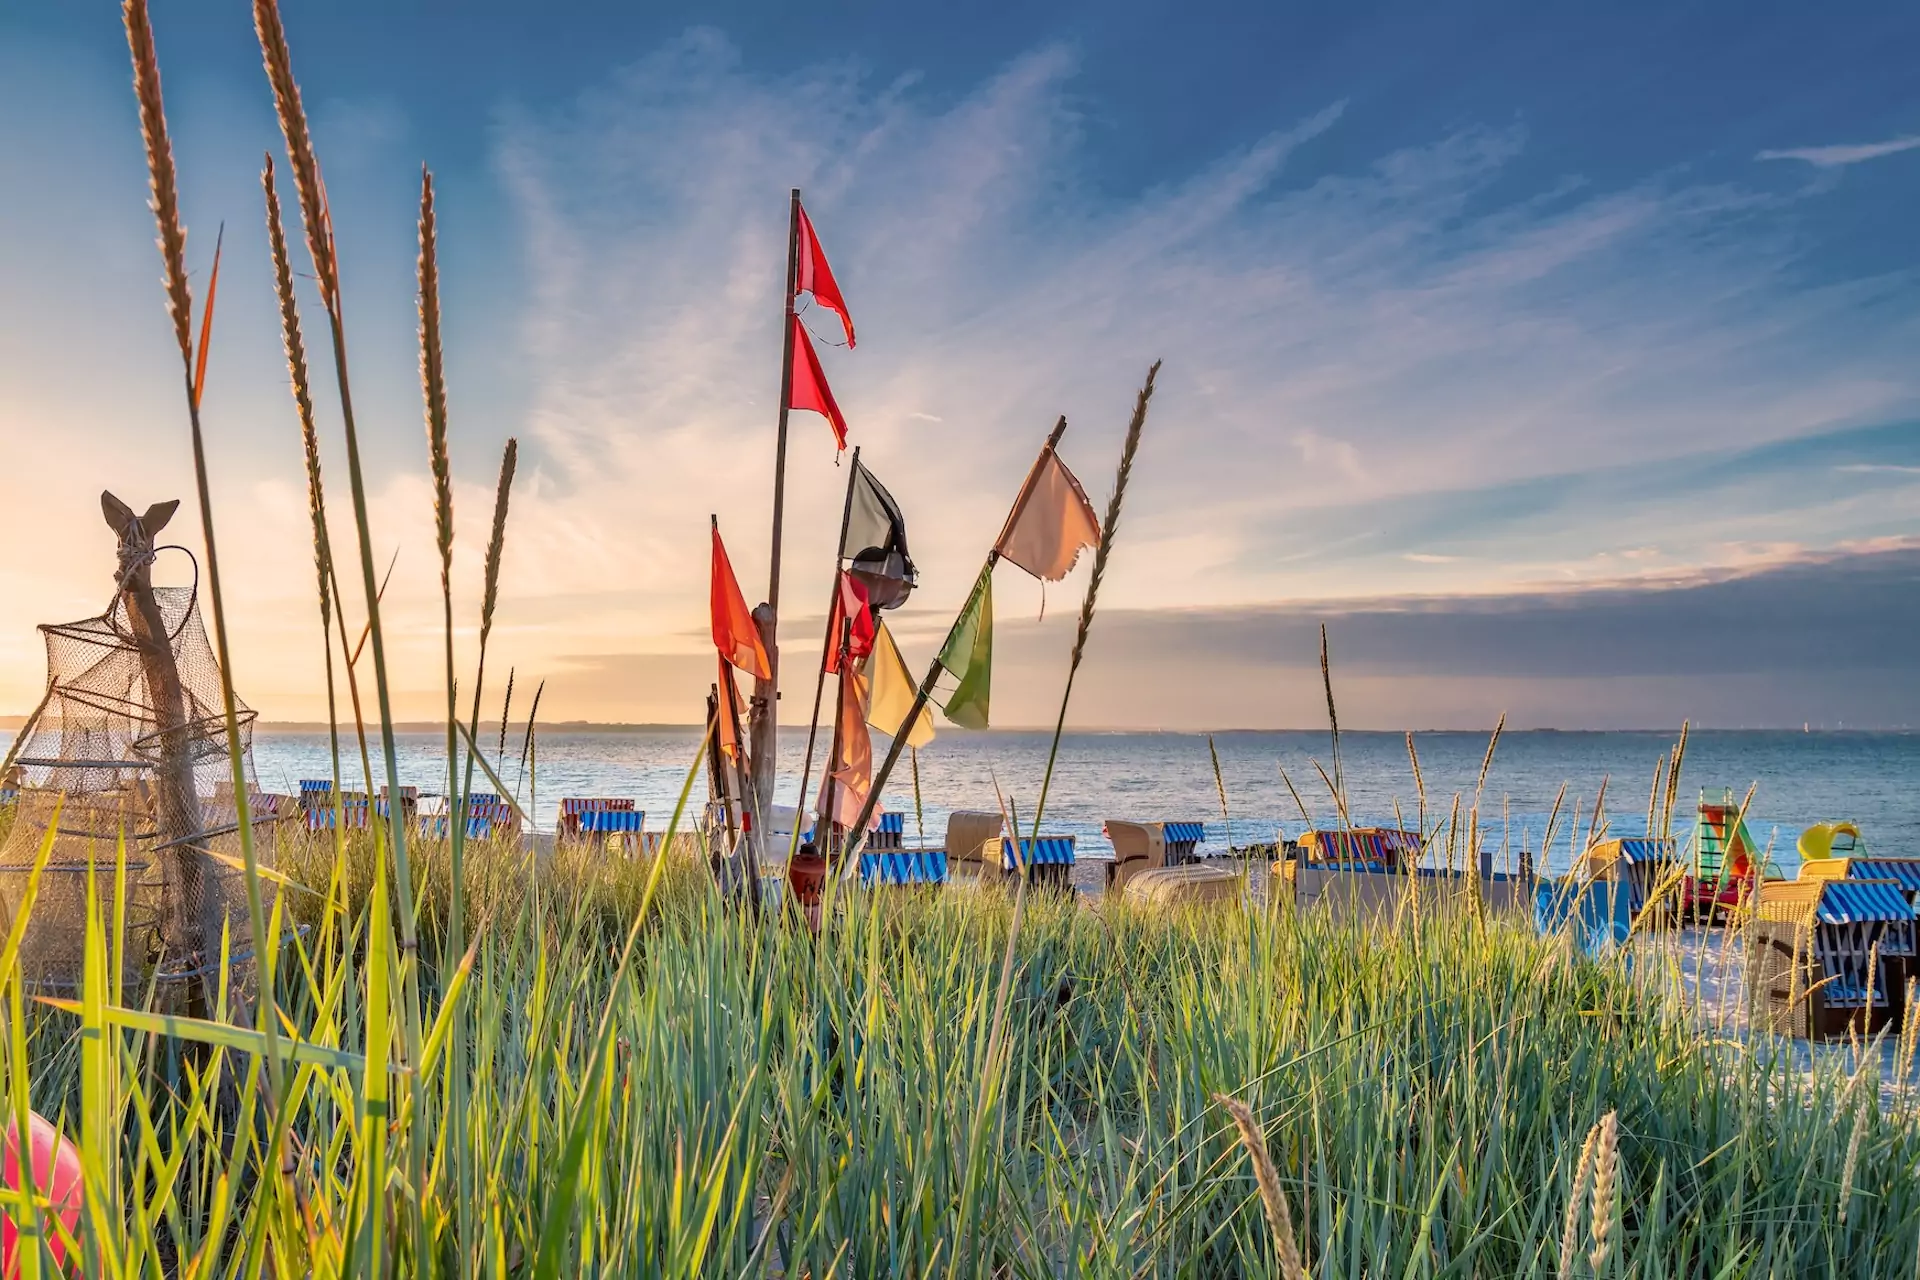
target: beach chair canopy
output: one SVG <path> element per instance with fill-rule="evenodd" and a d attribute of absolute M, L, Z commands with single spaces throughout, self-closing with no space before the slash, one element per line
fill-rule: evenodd
<path fill-rule="evenodd" d="M 1396 829 L 1375 827 L 1344 830 L 1317 830 L 1304 833 L 1298 842 L 1303 856 L 1308 862 L 1352 867 L 1356 869 L 1388 869 L 1400 866 L 1403 860 L 1418 856 L 1422 844 L 1417 833 Z"/>
<path fill-rule="evenodd" d="M 646 812 L 635 809 L 620 810 L 589 810 L 576 814 L 581 833 L 635 834 L 644 831 Z"/>
<path fill-rule="evenodd" d="M 861 854 L 859 870 L 862 883 L 866 885 L 887 885 L 898 886 L 945 883 L 948 878 L 948 862 L 945 850 L 908 850 Z"/>
<path fill-rule="evenodd" d="M 1868 922 L 1912 922 L 1915 918 L 1915 907 L 1909 903 L 1897 884 L 1878 881 L 1827 880 L 1815 906 L 1815 917 L 1825 924 L 1844 924 Z"/>
<path fill-rule="evenodd" d="M 1019 853 L 1024 855 L 1024 860 L 1029 866 L 1073 865 L 1075 861 L 1075 838 L 1071 836 L 1043 836 L 1038 838 L 1024 838 L 1019 841 Z M 1001 865 L 1004 870 L 1012 871 L 1018 868 L 1015 841 L 1001 837 Z"/>
<path fill-rule="evenodd" d="M 1846 878 L 1852 880 L 1885 880 L 1894 882 L 1909 895 L 1920 892 L 1920 859 L 1870 858 L 1853 857 L 1846 860 Z"/>

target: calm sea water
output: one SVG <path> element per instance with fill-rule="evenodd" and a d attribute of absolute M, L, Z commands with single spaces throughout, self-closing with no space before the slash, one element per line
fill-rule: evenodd
<path fill-rule="evenodd" d="M 1870 848 L 1889 854 L 1920 854 L 1920 734 L 1696 732 L 1688 743 L 1675 819 L 1684 834 L 1700 791 L 1756 789 L 1748 824 L 1757 842 L 1774 841 L 1777 861 L 1791 875 L 1794 840 L 1808 823 L 1839 818 L 1858 821 Z M 1654 770 L 1674 739 L 1658 733 L 1514 732 L 1500 741 L 1481 799 L 1481 822 L 1494 848 L 1537 847 L 1556 793 L 1566 783 L 1566 802 L 1550 867 L 1566 864 L 1568 819 L 1577 807 L 1584 834 L 1598 788 L 1607 779 L 1606 812 L 1614 834 L 1642 833 Z M 1043 825 L 1048 831 L 1076 834 L 1084 847 L 1105 850 L 1099 827 L 1106 818 L 1207 821 L 1216 843 L 1225 829 L 1206 735 L 1171 733 L 1072 733 L 1063 738 Z M 551 824 L 563 796 L 631 796 L 649 813 L 649 827 L 664 828 L 700 741 L 694 730 L 545 731 L 528 779 L 521 773 L 519 743 L 511 743 L 501 770 L 543 827 Z M 1233 844 L 1272 840 L 1277 832 L 1295 836 L 1306 824 L 1280 773 L 1284 769 L 1316 823 L 1331 822 L 1335 806 L 1314 761 L 1332 771 L 1328 736 L 1322 732 L 1236 732 L 1215 735 Z M 1050 737 L 1042 732 L 946 733 L 919 755 L 920 808 L 928 841 L 939 842 L 949 810 L 997 808 L 996 788 L 1027 821 L 1040 789 Z M 1342 770 L 1355 823 L 1393 823 L 1396 803 L 1410 827 L 1419 804 L 1403 734 L 1353 733 L 1341 738 Z M 1485 735 L 1436 732 L 1416 735 L 1432 821 L 1441 820 L 1458 792 L 1464 821 L 1488 742 Z M 299 778 L 329 775 L 326 734 L 261 730 L 254 741 L 257 773 L 268 790 L 294 790 Z M 434 733 L 398 736 L 401 779 L 430 793 L 445 790 L 444 738 Z M 886 792 L 886 807 L 906 811 L 909 844 L 916 836 L 913 774 L 904 757 Z M 783 735 L 779 803 L 795 800 L 805 736 Z M 695 776 L 694 800 L 704 797 L 704 779 Z M 357 758 L 346 771 L 357 786 Z"/>

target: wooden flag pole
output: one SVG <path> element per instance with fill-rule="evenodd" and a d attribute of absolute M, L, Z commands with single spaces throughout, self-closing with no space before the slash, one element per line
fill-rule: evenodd
<path fill-rule="evenodd" d="M 848 852 L 848 865 L 853 864 L 865 842 L 874 810 L 879 803 L 885 783 L 907 743 L 908 731 L 928 704 L 936 680 L 944 669 L 939 656 L 952 641 L 977 604 L 982 587 L 1000 557 L 1000 547 L 1026 505 L 1041 468 L 1055 449 L 1067 426 L 1065 416 L 1060 416 L 1024 481 L 999 538 L 987 556 L 982 574 L 977 576 L 965 606 L 957 616 L 918 689 L 913 702 L 897 730 L 893 733 L 885 759 L 873 778 L 868 795 L 855 822 Z"/>
<path fill-rule="evenodd" d="M 823 775 L 822 801 L 816 814 L 815 835 L 816 850 L 832 865 L 833 859 L 837 780 L 834 771 L 839 762 L 844 740 L 844 694 L 837 691 L 836 704 L 829 757 Z M 847 680 L 850 657 L 851 619 L 843 620 L 838 648 L 838 682 Z"/>
<path fill-rule="evenodd" d="M 856 445 L 853 450 L 833 573 L 831 581 L 829 606 L 824 627 L 820 666 L 816 678 L 816 686 L 792 833 L 790 837 L 789 861 L 797 849 L 812 761 L 814 754 L 828 658 L 834 640 L 832 626 L 840 588 L 839 580 L 850 521 L 851 505 L 860 465 L 860 448 Z"/>
<path fill-rule="evenodd" d="M 749 753 L 755 785 L 748 792 L 756 832 L 763 835 L 768 827 L 777 753 L 779 658 L 777 639 L 783 533 L 785 468 L 794 353 L 794 298 L 798 275 L 800 188 L 790 190 L 788 261 L 783 304 L 783 353 L 776 441 L 769 581 L 765 618 L 757 618 L 768 660 L 769 676 L 764 680 L 757 679 L 749 713 Z"/>
<path fill-rule="evenodd" d="M 748 903 L 757 915 L 760 906 L 759 864 L 756 847 L 763 837 L 758 814 L 758 799 L 753 774 L 759 763 L 749 752 L 745 768 L 736 756 L 736 771 L 741 780 L 744 805 L 750 816 L 743 818 L 741 847 L 744 863 L 744 889 Z M 726 672 L 721 682 L 726 705 L 723 712 L 729 716 L 736 744 L 740 741 L 741 728 L 737 692 L 731 672 Z"/>

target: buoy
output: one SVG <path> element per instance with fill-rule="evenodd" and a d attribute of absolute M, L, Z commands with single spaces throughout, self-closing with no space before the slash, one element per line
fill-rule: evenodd
<path fill-rule="evenodd" d="M 36 1113 L 29 1113 L 29 1142 L 35 1190 L 50 1202 L 54 1214 L 70 1235 L 78 1230 L 83 1188 L 83 1170 L 78 1150 L 56 1127 Z M 10 1280 L 19 1273 L 16 1225 L 10 1213 L 0 1211 L 0 1275 Z M 5 1139 L 3 1175 L 6 1186 L 13 1191 L 22 1188 L 16 1128 L 9 1117 Z M 67 1253 L 58 1234 L 42 1221 L 53 1262 L 64 1267 Z"/>

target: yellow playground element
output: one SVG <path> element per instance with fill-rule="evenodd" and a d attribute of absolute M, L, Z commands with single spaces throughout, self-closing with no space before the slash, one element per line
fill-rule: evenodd
<path fill-rule="evenodd" d="M 1858 827 L 1850 821 L 1816 823 L 1805 830 L 1798 839 L 1796 848 L 1803 862 L 1814 862 L 1857 855 L 1865 852 Z"/>

